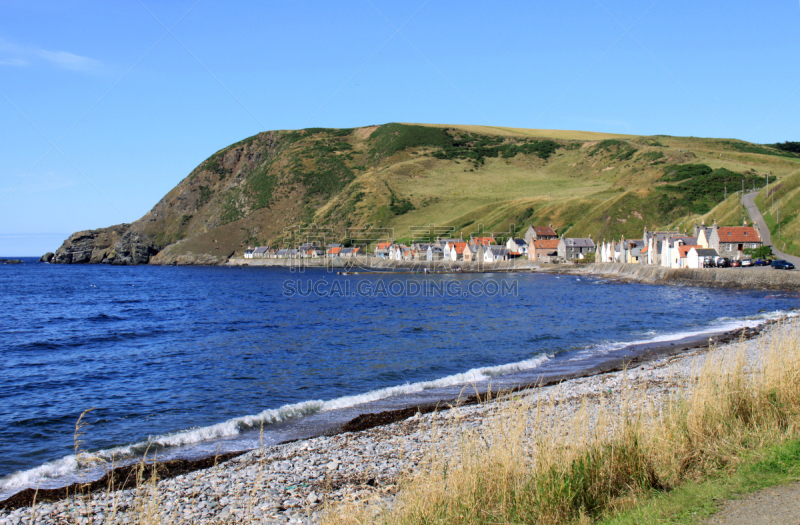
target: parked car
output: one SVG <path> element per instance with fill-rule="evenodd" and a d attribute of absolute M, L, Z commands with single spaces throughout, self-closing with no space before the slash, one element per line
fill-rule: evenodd
<path fill-rule="evenodd" d="M 742 267 L 742 262 L 739 260 L 732 260 L 730 263 L 730 267 Z"/>
<path fill-rule="evenodd" d="M 755 266 L 768 266 L 770 265 L 770 261 L 766 259 L 758 258 L 754 263 Z"/>
<path fill-rule="evenodd" d="M 774 260 L 771 264 L 772 268 L 777 269 L 791 270 L 795 269 L 795 266 L 791 263 L 787 261 L 783 260 Z"/>
<path fill-rule="evenodd" d="M 715 267 L 715 263 L 713 258 L 711 257 L 705 257 L 703 263 L 703 268 L 713 268 Z"/>
<path fill-rule="evenodd" d="M 753 266 L 753 261 L 749 258 L 744 258 L 746 259 L 742 259 L 741 263 L 742 267 L 749 267 Z"/>
<path fill-rule="evenodd" d="M 730 262 L 727 258 L 721 257 L 716 260 L 716 267 L 721 268 L 731 267 L 730 266 Z"/>

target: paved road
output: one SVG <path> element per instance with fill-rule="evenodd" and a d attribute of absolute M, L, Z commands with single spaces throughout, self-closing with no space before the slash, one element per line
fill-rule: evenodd
<path fill-rule="evenodd" d="M 763 243 L 766 246 L 772 246 L 772 251 L 775 257 L 786 260 L 794 264 L 796 268 L 800 268 L 800 257 L 791 256 L 780 251 L 772 243 L 770 237 L 770 233 L 765 223 L 762 215 L 756 206 L 754 201 L 757 191 L 743 195 L 742 201 L 752 220 L 757 223 L 757 227 Z"/>

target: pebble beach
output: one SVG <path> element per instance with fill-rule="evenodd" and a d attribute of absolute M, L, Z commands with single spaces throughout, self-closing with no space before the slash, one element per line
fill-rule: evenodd
<path fill-rule="evenodd" d="M 501 400 L 449 408 L 362 431 L 345 433 L 257 449 L 210 468 L 147 484 L 136 489 L 95 493 L 29 507 L 0 511 L 0 525 L 83 523 L 318 523 L 327 508 L 345 503 L 370 502 L 379 507 L 392 505 L 401 481 L 413 476 L 429 453 L 442 451 L 458 441 L 458 436 L 469 430 L 480 431 L 508 403 Z M 671 395 L 692 395 L 687 388 L 709 355 L 708 348 L 699 348 L 674 356 L 645 362 L 631 369 L 568 380 L 556 385 L 532 389 L 515 395 L 517 399 L 524 396 L 533 408 L 542 400 L 551 407 L 550 417 L 556 427 L 563 421 L 564 432 L 568 432 L 568 423 L 579 410 L 633 411 L 657 408 Z M 778 330 L 795 330 L 794 325 L 787 323 L 768 326 L 756 338 L 713 348 L 714 357 L 733 357 L 744 351 L 750 364 L 757 364 L 763 343 Z"/>

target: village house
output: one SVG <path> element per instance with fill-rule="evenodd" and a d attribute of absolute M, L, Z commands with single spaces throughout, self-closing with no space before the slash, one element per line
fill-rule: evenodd
<path fill-rule="evenodd" d="M 337 244 L 332 246 L 330 244 L 326 252 L 326 256 L 330 258 L 337 258 L 341 256 L 342 246 Z"/>
<path fill-rule="evenodd" d="M 642 240 L 631 240 L 626 242 L 625 261 L 630 264 L 646 264 L 648 256 L 646 243 Z"/>
<path fill-rule="evenodd" d="M 713 249 L 700 248 L 696 247 L 691 247 L 686 258 L 686 267 L 696 269 L 705 267 L 705 261 L 708 259 L 714 260 L 718 255 L 717 251 Z"/>
<path fill-rule="evenodd" d="M 470 244 L 480 245 L 485 246 L 496 245 L 496 240 L 492 237 L 475 237 L 471 239 Z"/>
<path fill-rule="evenodd" d="M 506 242 L 505 246 L 509 250 L 509 254 L 518 257 L 527 254 L 528 247 L 528 243 L 524 239 L 516 238 L 509 238 Z"/>
<path fill-rule="evenodd" d="M 253 258 L 266 258 L 268 254 L 269 251 L 269 247 L 264 246 L 262 247 L 257 247 L 253 250 L 252 257 Z"/>
<path fill-rule="evenodd" d="M 710 238 L 713 231 L 716 227 L 716 220 L 712 227 L 706 227 L 704 221 L 699 227 L 695 221 L 694 228 L 694 232 L 693 236 L 698 239 L 697 244 L 702 245 L 704 249 L 710 248 Z"/>
<path fill-rule="evenodd" d="M 546 263 L 556 262 L 558 257 L 558 246 L 560 241 L 557 239 L 548 239 L 546 240 L 535 240 L 529 245 L 527 253 L 530 260 Z"/>
<path fill-rule="evenodd" d="M 564 238 L 560 239 L 557 250 L 558 257 L 563 260 L 574 260 L 585 259 L 588 254 L 595 251 L 595 245 L 590 236 L 587 238 Z"/>
<path fill-rule="evenodd" d="M 254 249 L 250 248 L 246 249 L 243 256 L 246 259 L 252 259 L 253 257 L 253 255 Z"/>
<path fill-rule="evenodd" d="M 455 238 L 437 238 L 432 245 L 437 246 L 444 248 L 448 243 L 451 244 L 457 242 L 463 242 L 463 239 Z"/>
<path fill-rule="evenodd" d="M 477 261 L 483 261 L 485 249 L 483 244 L 467 244 L 463 252 L 463 260 L 472 262 Z"/>
<path fill-rule="evenodd" d="M 492 245 L 484 247 L 484 257 L 483 262 L 487 263 L 491 263 L 508 260 L 508 249 L 504 246 L 495 245 Z"/>
<path fill-rule="evenodd" d="M 384 258 L 389 258 L 389 253 L 392 243 L 390 242 L 381 242 L 376 245 L 374 252 L 375 257 Z"/>
<path fill-rule="evenodd" d="M 681 255 L 679 250 L 681 246 L 687 245 L 703 247 L 697 244 L 697 238 L 691 237 L 679 236 L 665 239 L 662 243 L 661 251 L 659 256 L 660 260 L 660 266 L 667 268 L 679 268 Z"/>
<path fill-rule="evenodd" d="M 545 227 L 539 226 L 535 227 L 531 224 L 526 232 L 524 236 L 524 240 L 527 245 L 530 245 L 533 240 L 558 240 L 559 238 L 557 232 L 551 224 Z"/>
<path fill-rule="evenodd" d="M 426 254 L 426 260 L 431 261 L 436 261 L 444 259 L 444 247 L 436 244 L 428 246 Z"/>
<path fill-rule="evenodd" d="M 744 249 L 756 249 L 762 246 L 762 240 L 756 227 L 747 226 L 746 220 L 743 227 L 714 227 L 709 240 L 709 247 L 714 249 L 723 257 L 737 259 L 741 259 L 744 255 Z"/>
<path fill-rule="evenodd" d="M 458 261 L 464 259 L 464 252 L 467 246 L 467 242 L 458 242 L 452 244 L 449 248 L 447 258 L 452 261 Z"/>
<path fill-rule="evenodd" d="M 693 249 L 702 249 L 702 246 L 697 245 L 693 245 L 683 244 L 678 247 L 677 254 L 677 259 L 676 268 L 688 268 L 688 253 Z"/>

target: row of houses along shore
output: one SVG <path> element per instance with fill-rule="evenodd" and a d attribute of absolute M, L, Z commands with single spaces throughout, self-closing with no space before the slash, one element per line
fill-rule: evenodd
<path fill-rule="evenodd" d="M 368 253 L 364 247 L 346 247 L 338 243 L 330 243 L 322 247 L 310 241 L 295 249 L 274 249 L 267 247 L 248 248 L 244 254 L 244 259 L 289 259 L 354 258 L 366 255 L 386 260 L 415 262 L 426 261 L 477 262 L 492 263 L 520 258 L 543 263 L 585 262 L 645 264 L 662 266 L 668 268 L 703 268 L 706 259 L 718 257 L 740 259 L 744 257 L 744 250 L 763 246 L 757 225 L 749 226 L 746 221 L 739 227 L 719 227 L 715 220 L 712 226 L 695 224 L 691 234 L 677 230 L 667 231 L 650 231 L 645 227 L 642 239 L 622 239 L 615 241 L 595 243 L 591 237 L 575 238 L 559 236 L 554 226 L 530 226 L 522 238 L 509 237 L 502 245 L 492 236 L 474 236 L 467 240 L 460 238 L 440 238 L 428 243 L 420 242 L 405 244 L 388 241 L 379 243 Z"/>

